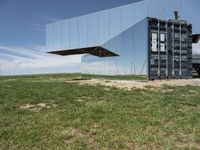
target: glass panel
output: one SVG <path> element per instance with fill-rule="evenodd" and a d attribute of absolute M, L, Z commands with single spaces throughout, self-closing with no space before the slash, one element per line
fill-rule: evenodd
<path fill-rule="evenodd" d="M 155 0 L 153 1 L 149 1 L 148 4 L 148 10 L 149 8 L 148 12 L 148 16 L 151 17 L 159 18 L 161 19 L 165 19 L 166 17 L 165 18 L 165 13 L 164 0 Z"/>
<path fill-rule="evenodd" d="M 62 49 L 66 49 L 64 50 L 69 49 L 70 45 L 70 31 L 69 20 L 66 20 L 62 22 Z"/>
<path fill-rule="evenodd" d="M 105 10 L 107 11 L 103 11 L 99 12 L 99 31 L 100 29 L 99 38 L 99 43 L 102 44 L 109 40 L 109 10 Z"/>
<path fill-rule="evenodd" d="M 99 43 L 99 39 L 98 41 L 99 37 L 99 17 L 98 13 L 96 13 L 88 15 L 88 43 L 90 47 L 93 46 L 97 46 Z"/>
<path fill-rule="evenodd" d="M 55 35 L 54 42 L 54 50 L 60 50 L 61 48 L 61 22 L 56 22 L 54 25 L 54 37 Z"/>
<path fill-rule="evenodd" d="M 135 12 L 134 8 L 134 4 L 128 4 L 130 5 L 123 6 L 122 9 L 122 31 L 123 31 L 129 28 L 134 25 L 134 10 Z"/>
<path fill-rule="evenodd" d="M 176 0 L 177 1 L 171 0 L 163 1 L 165 0 L 163 0 L 160 2 L 157 0 L 157 3 L 161 3 L 159 4 L 163 6 L 161 7 L 163 10 L 163 11 L 159 9 L 157 12 L 158 14 L 156 16 L 166 20 L 170 19 L 174 19 L 174 11 L 179 11 L 180 9 L 180 5 L 181 5 L 180 1 Z M 155 13 L 152 9 L 151 12 L 152 13 L 154 13 L 155 15 L 156 11 Z M 153 7 L 154 6 L 151 6 L 151 10 Z M 159 5 L 156 6 L 159 7 Z"/>
<path fill-rule="evenodd" d="M 192 23 L 193 27 L 193 33 L 197 34 L 200 33 L 200 28 L 199 23 L 200 25 L 200 19 L 196 19 L 200 16 L 198 16 L 200 13 L 200 7 L 199 9 L 200 1 L 198 0 L 194 0 L 192 3 L 191 0 L 183 0 L 185 1 L 180 1 L 180 7 L 179 11 L 181 19 L 186 20 L 189 22 L 187 23 Z"/>
<path fill-rule="evenodd" d="M 193 29 L 193 32 L 197 34 L 198 33 L 200 33 L 200 28 L 199 23 L 200 25 L 200 19 L 196 19 L 198 20 L 198 25 L 197 23 Z M 197 9 L 198 13 L 196 14 L 200 14 L 200 1 L 198 0 L 198 8 Z"/>
<path fill-rule="evenodd" d="M 121 7 L 117 7 L 119 8 L 114 8 L 110 10 L 110 38 L 112 38 L 119 34 L 122 30 L 122 11 Z"/>
<path fill-rule="evenodd" d="M 134 41 L 135 57 L 135 74 L 138 75 L 143 75 L 147 73 L 147 67 L 146 69 L 147 63 L 147 19 L 143 19 L 143 20 L 136 24 L 135 23 L 134 30 Z"/>
<path fill-rule="evenodd" d="M 87 20 L 87 16 L 81 16 L 79 19 L 79 47 L 87 47 L 88 43 L 87 45 L 88 41 L 88 39 L 87 32 L 88 34 Z"/>
<path fill-rule="evenodd" d="M 142 1 L 135 4 L 135 24 L 139 22 L 145 18 L 149 16 L 149 17 L 153 17 L 152 16 L 148 14 L 148 11 L 149 3 L 153 2 L 151 1 Z"/>
<path fill-rule="evenodd" d="M 120 55 L 123 53 L 123 49 L 121 44 L 122 42 L 120 38 L 119 34 L 121 34 L 122 30 L 122 11 L 121 7 L 117 7 L 119 8 L 114 8 L 110 10 L 110 40 L 107 44 L 109 48 L 109 50 L 115 52 Z M 119 74 L 120 69 L 118 68 L 119 66 L 117 64 L 118 58 L 114 57 L 113 58 L 109 58 L 111 59 L 107 62 L 111 62 L 111 61 L 113 62 L 108 64 L 110 64 L 109 69 L 112 75 L 113 74 Z"/>
<path fill-rule="evenodd" d="M 133 28 L 135 27 L 132 27 L 121 33 L 114 38 L 103 45 L 103 46 L 121 56 L 117 57 L 113 57 L 108 59 L 106 58 L 105 66 L 106 70 L 112 74 L 118 74 L 122 75 L 127 74 L 132 74 L 133 72 L 134 55 L 133 34 Z"/>
<path fill-rule="evenodd" d="M 71 49 L 78 48 L 78 18 L 72 18 L 74 19 L 70 19 L 70 42 L 71 40 L 70 47 Z"/>
<path fill-rule="evenodd" d="M 49 51 L 53 50 L 53 41 L 54 43 L 53 37 L 54 39 L 53 30 L 53 26 L 54 25 L 50 24 L 46 26 L 46 44 L 47 48 L 46 46 L 47 51 Z"/>
<path fill-rule="evenodd" d="M 122 67 L 124 66 L 124 73 L 127 74 L 133 74 L 134 72 L 134 63 L 135 59 L 134 54 L 134 39 L 133 35 L 134 35 L 133 29 L 134 31 L 134 26 L 130 28 L 124 32 L 123 39 L 123 49 L 120 49 L 124 51 L 123 54 L 123 58 L 121 58 L 121 62 L 119 62 L 123 64 Z"/>

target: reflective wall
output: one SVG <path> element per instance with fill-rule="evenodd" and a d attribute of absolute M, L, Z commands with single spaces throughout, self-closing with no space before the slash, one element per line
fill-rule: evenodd
<path fill-rule="evenodd" d="M 127 5 L 90 14 L 54 23 L 47 25 L 46 30 L 47 51 L 67 50 L 70 49 L 97 46 L 102 46 L 120 55 L 119 57 L 100 58 L 89 55 L 84 56 L 82 59 L 82 72 L 92 74 L 147 74 L 146 70 L 147 38 L 147 32 L 146 17 L 153 17 L 167 20 L 174 18 L 174 10 L 179 11 L 182 19 L 186 20 L 193 25 L 193 33 L 200 33 L 200 21 L 199 17 L 200 11 L 200 0 L 145 0 L 140 2 L 134 3 Z"/>

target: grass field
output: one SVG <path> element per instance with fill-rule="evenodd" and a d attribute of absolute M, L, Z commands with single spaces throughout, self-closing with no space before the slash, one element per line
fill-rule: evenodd
<path fill-rule="evenodd" d="M 34 75 L 28 76 L 30 75 L 16 76 L 8 76 L 0 77 L 0 80 L 12 79 L 15 80 L 19 80 L 21 79 L 26 80 L 30 81 L 29 80 L 33 81 L 34 79 L 42 81 L 47 80 L 63 80 L 72 80 L 77 78 L 90 79 L 99 79 L 116 80 L 147 80 L 147 78 L 144 74 L 143 76 L 139 75 L 119 75 L 113 76 L 97 75 L 92 75 L 76 73 L 72 73 L 74 74 L 50 74 L 38 75 Z"/>
<path fill-rule="evenodd" d="M 28 149 L 89 149 L 93 150 L 100 149 L 118 149 L 116 150 L 126 149 L 200 149 L 200 91 L 199 87 L 186 86 L 184 87 L 177 87 L 165 86 L 162 88 L 155 88 L 149 87 L 143 90 L 135 89 L 128 91 L 115 88 L 110 88 L 101 86 L 81 85 L 77 83 L 70 83 L 65 81 L 74 79 L 80 76 L 80 74 L 65 74 L 61 75 L 54 75 L 10 77 L 4 77 L 0 78 L 0 150 L 14 149 L 19 150 Z"/>

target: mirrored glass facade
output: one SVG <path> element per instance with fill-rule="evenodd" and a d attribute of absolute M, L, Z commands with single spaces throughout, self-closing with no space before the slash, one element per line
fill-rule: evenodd
<path fill-rule="evenodd" d="M 193 25 L 193 34 L 200 34 L 200 0 L 146 0 L 135 3 L 90 14 L 54 23 L 46 25 L 46 35 L 47 51 L 54 51 L 76 49 L 88 47 L 99 46 L 103 47 L 119 55 L 116 57 L 105 57 L 101 58 L 88 54 L 82 57 L 82 73 L 87 74 L 112 75 L 125 75 L 129 74 L 142 75 L 147 75 L 147 35 L 147 17 L 157 18 L 167 20 L 174 18 L 174 11 L 178 11 L 181 15 L 181 19 L 186 20 Z"/>

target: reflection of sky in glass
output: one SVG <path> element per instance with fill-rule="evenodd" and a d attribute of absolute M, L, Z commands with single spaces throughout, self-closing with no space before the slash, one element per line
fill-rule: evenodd
<path fill-rule="evenodd" d="M 106 58 L 100 58 L 88 55 L 84 56 L 82 66 L 84 73 L 101 74 L 146 74 L 147 38 L 147 30 L 146 17 L 154 17 L 167 20 L 174 18 L 174 12 L 175 10 L 180 12 L 181 18 L 193 24 L 193 33 L 200 33 L 200 19 L 196 17 L 200 14 L 200 4 L 199 0 L 147 0 L 123 6 L 86 15 L 62 21 L 47 25 L 47 51 L 58 50 L 65 50 L 75 48 L 95 46 L 100 45 L 120 55 L 120 57 Z"/>

